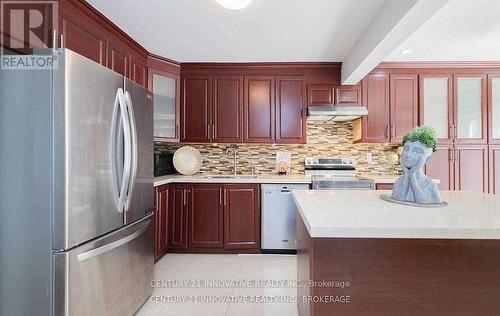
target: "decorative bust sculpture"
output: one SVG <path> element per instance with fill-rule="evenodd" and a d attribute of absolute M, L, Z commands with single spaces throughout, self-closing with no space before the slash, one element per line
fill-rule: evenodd
<path fill-rule="evenodd" d="M 398 201 L 421 204 L 443 204 L 436 184 L 427 176 L 422 171 L 423 166 L 431 161 L 433 151 L 437 151 L 437 136 L 433 129 L 423 126 L 414 128 L 409 134 L 404 136 L 403 141 L 404 148 L 401 156 L 400 163 L 404 174 L 395 182 L 391 198 Z"/>

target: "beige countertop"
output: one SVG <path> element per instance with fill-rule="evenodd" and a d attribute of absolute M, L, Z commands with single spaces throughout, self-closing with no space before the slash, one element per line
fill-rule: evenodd
<path fill-rule="evenodd" d="M 381 191 L 331 190 L 327 191 L 315 190 L 293 190 L 293 195 L 298 208 L 311 237 L 346 238 L 421 238 L 444 239 L 500 239 L 500 196 L 484 193 L 465 191 L 441 191 L 442 199 L 447 202 L 448 206 L 440 208 L 417 207 L 393 203 L 381 199 L 380 194 L 390 194 L 390 191 Z"/>
<path fill-rule="evenodd" d="M 307 184 L 311 183 L 310 176 L 306 176 L 301 174 L 279 175 L 275 174 L 265 175 L 258 175 L 254 178 L 206 178 L 207 175 L 199 174 L 190 176 L 178 175 L 171 175 L 154 178 L 154 187 L 171 183 L 288 183 L 300 183 Z"/>
<path fill-rule="evenodd" d="M 283 176 L 275 174 L 259 175 L 255 178 L 207 178 L 207 174 L 197 174 L 192 176 L 176 175 L 170 175 L 154 178 L 154 185 L 155 187 L 160 185 L 172 183 L 311 183 L 311 178 L 302 174 L 291 174 Z M 362 178 L 374 180 L 374 184 L 393 184 L 399 177 L 399 175 L 360 175 L 360 178 Z M 439 179 L 432 179 L 437 183 L 439 183 Z"/>

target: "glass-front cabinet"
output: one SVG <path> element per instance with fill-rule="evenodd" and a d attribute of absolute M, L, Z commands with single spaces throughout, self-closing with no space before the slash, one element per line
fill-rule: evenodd
<path fill-rule="evenodd" d="M 482 75 L 426 75 L 420 75 L 420 124 L 429 126 L 435 129 L 440 143 L 487 143 L 487 102 L 486 77 Z M 493 84 L 500 86 L 500 81 Z M 496 92 L 499 96 L 500 92 Z"/>
<path fill-rule="evenodd" d="M 489 88 L 488 86 L 489 94 L 489 119 L 490 117 L 489 126 L 490 124 L 489 141 L 491 143 L 500 144 L 500 74 L 489 75 Z"/>
<path fill-rule="evenodd" d="M 465 143 L 476 142 L 482 142 L 486 143 L 487 139 L 486 85 L 485 76 L 479 76 L 455 76 L 455 135 L 456 141 Z"/>
<path fill-rule="evenodd" d="M 444 143 L 453 141 L 453 114 L 452 91 L 452 75 L 420 75 L 420 124 L 432 127 L 436 132 L 440 142 Z"/>
<path fill-rule="evenodd" d="M 178 76 L 163 72 L 157 71 L 153 71 L 150 77 L 152 91 L 154 95 L 154 135 L 155 141 L 175 142 L 179 141 L 179 90 L 179 80 Z"/>

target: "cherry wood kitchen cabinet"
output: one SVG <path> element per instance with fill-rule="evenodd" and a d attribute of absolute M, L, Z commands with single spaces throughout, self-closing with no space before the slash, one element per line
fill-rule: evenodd
<path fill-rule="evenodd" d="M 344 105 L 361 105 L 362 103 L 362 97 L 361 92 L 362 90 L 360 85 L 346 85 L 342 86 L 339 86 L 335 88 L 335 103 L 341 103 Z"/>
<path fill-rule="evenodd" d="M 455 190 L 460 190 L 484 192 L 488 193 L 488 146 L 486 145 L 460 145 L 456 146 L 454 159 L 455 163 Z"/>
<path fill-rule="evenodd" d="M 433 179 L 439 179 L 440 181 L 437 187 L 441 190 L 454 190 L 454 146 L 450 144 L 439 144 L 437 151 L 433 153 L 431 162 L 425 165 L 423 170 L 426 175 Z"/>
<path fill-rule="evenodd" d="M 212 138 L 212 128 L 211 124 L 212 120 L 212 76 L 185 76 L 182 81 L 181 122 L 181 141 L 186 142 L 203 143 L 210 142 Z"/>
<path fill-rule="evenodd" d="M 296 76 L 278 76 L 276 80 L 276 143 L 306 143 L 306 123 L 307 115 L 305 107 L 305 92 L 304 78 Z"/>
<path fill-rule="evenodd" d="M 340 86 L 317 84 L 310 84 L 307 88 L 307 106 L 312 105 L 319 105 L 332 106 L 337 103 L 341 103 L 345 105 L 360 105 L 362 101 L 362 97 L 361 92 L 362 90 L 360 85 L 350 85 Z"/>
<path fill-rule="evenodd" d="M 129 52 L 127 46 L 115 40 L 110 40 L 112 41 L 108 41 L 107 67 L 120 74 L 130 79 L 130 59 Z"/>
<path fill-rule="evenodd" d="M 368 110 L 368 115 L 362 118 L 362 141 L 369 143 L 378 143 L 389 142 L 390 138 L 389 131 L 389 104 L 390 100 L 389 89 L 389 75 L 385 73 L 373 73 L 368 75 L 362 80 L 363 100 L 363 104 Z"/>
<path fill-rule="evenodd" d="M 168 250 L 176 252 L 210 252 L 215 253 L 260 252 L 260 192 L 258 184 L 191 184 L 171 184 L 169 193 L 168 226 Z"/>
<path fill-rule="evenodd" d="M 168 226 L 168 232 L 167 245 L 168 249 L 187 249 L 188 245 L 187 239 L 188 225 L 187 217 L 188 215 L 188 186 L 183 184 L 170 184 L 169 198 Z"/>
<path fill-rule="evenodd" d="M 133 51 L 130 56 L 130 79 L 136 83 L 142 86 L 147 88 L 148 86 L 147 64 L 147 60 L 142 56 L 141 56 Z"/>
<path fill-rule="evenodd" d="M 243 141 L 246 143 L 273 143 L 275 138 L 275 76 L 245 76 L 244 81 L 244 107 L 243 111 L 244 121 L 243 127 L 244 127 Z"/>
<path fill-rule="evenodd" d="M 148 89 L 154 93 L 154 140 L 162 142 L 179 142 L 180 138 L 180 65 L 151 56 L 148 60 Z"/>
<path fill-rule="evenodd" d="M 191 248 L 224 248 L 223 227 L 224 223 L 223 208 L 223 189 L 221 185 L 215 184 L 197 184 L 189 186 L 189 199 L 188 203 L 189 207 L 188 222 L 189 230 L 188 246 Z"/>
<path fill-rule="evenodd" d="M 212 138 L 214 142 L 221 143 L 243 143 L 243 76 L 213 76 L 213 120 L 211 124 L 212 128 Z"/>
<path fill-rule="evenodd" d="M 110 35 L 100 26 L 92 20 L 92 18 L 84 14 L 67 1 L 61 1 L 59 7 L 59 32 L 63 37 L 63 43 L 59 43 L 59 45 L 63 44 L 66 47 L 102 65 L 106 66 L 107 62 L 106 57 L 107 43 L 107 39 Z"/>
<path fill-rule="evenodd" d="M 230 184 L 224 186 L 224 245 L 226 249 L 260 249 L 260 198 L 259 186 L 255 184 Z"/>
<path fill-rule="evenodd" d="M 500 145 L 489 145 L 489 176 L 490 180 L 489 193 L 496 194 L 500 194 Z"/>
<path fill-rule="evenodd" d="M 322 105 L 333 106 L 335 102 L 335 86 L 331 85 L 311 85 L 313 84 L 307 86 L 307 106 L 313 105 L 317 105 L 322 106 Z"/>
<path fill-rule="evenodd" d="M 390 74 L 390 124 L 389 128 L 390 140 L 391 143 L 401 143 L 404 135 L 418 125 L 418 75 Z"/>
<path fill-rule="evenodd" d="M 155 216 L 155 253 L 154 258 L 155 262 L 159 260 L 167 251 L 167 233 L 168 235 L 167 226 L 168 209 L 169 199 L 169 185 L 163 185 L 155 188 L 155 207 L 156 211 Z"/>
<path fill-rule="evenodd" d="M 473 143 L 482 144 L 486 144 L 488 139 L 487 134 L 487 80 L 486 75 L 474 75 L 468 74 L 466 75 L 454 75 L 454 119 L 455 125 L 454 142 L 457 143 L 469 144 Z"/>
<path fill-rule="evenodd" d="M 500 74 L 492 74 L 488 76 L 488 105 L 489 127 L 489 144 L 500 144 Z"/>
<path fill-rule="evenodd" d="M 57 40 L 58 47 L 64 47 L 72 50 L 123 75 L 128 78 L 145 87 L 147 86 L 147 73 L 146 60 L 149 53 L 141 46 L 110 21 L 107 18 L 85 1 L 59 1 L 59 6 L 58 33 L 63 36 Z"/>
<path fill-rule="evenodd" d="M 451 74 L 424 74 L 419 76 L 419 124 L 431 127 L 436 131 L 438 138 L 440 144 L 452 143 L 454 136 L 454 120 L 453 115 L 454 111 L 453 100 L 453 79 Z"/>

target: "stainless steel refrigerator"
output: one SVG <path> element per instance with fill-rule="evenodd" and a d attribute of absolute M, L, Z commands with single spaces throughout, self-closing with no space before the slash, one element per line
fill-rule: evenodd
<path fill-rule="evenodd" d="M 111 70 L 65 48 L 58 53 L 57 68 L 44 70 L 0 70 L 0 279 L 0 315 L 132 315 L 144 302 L 152 292 L 150 281 L 153 277 L 153 213 L 154 206 L 153 171 L 153 112 L 152 93 Z M 51 54 L 51 49 L 42 53 Z"/>

